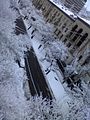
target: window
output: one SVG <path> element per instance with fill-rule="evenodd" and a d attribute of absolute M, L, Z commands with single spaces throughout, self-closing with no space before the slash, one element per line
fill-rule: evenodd
<path fill-rule="evenodd" d="M 58 25 L 61 20 L 63 16 L 62 14 L 54 24 L 57 25 Z"/>
<path fill-rule="evenodd" d="M 54 31 L 55 35 L 58 30 L 57 27 L 56 30 Z"/>
<path fill-rule="evenodd" d="M 79 62 L 82 58 L 82 55 L 80 55 L 78 59 Z"/>
<path fill-rule="evenodd" d="M 45 15 L 46 19 L 47 18 L 52 10 L 51 6 Z"/>
<path fill-rule="evenodd" d="M 68 49 L 71 45 L 71 44 L 70 41 L 67 45 Z"/>
<path fill-rule="evenodd" d="M 67 41 L 66 37 L 63 42 L 65 43 Z"/>
<path fill-rule="evenodd" d="M 75 31 L 77 29 L 78 25 L 75 25 L 72 29 L 71 31 Z"/>
<path fill-rule="evenodd" d="M 61 13 L 57 13 L 57 18 L 60 14 Z"/>
<path fill-rule="evenodd" d="M 72 29 L 69 35 L 69 38 L 73 33 L 76 29 L 77 29 L 78 25 L 75 25 Z"/>
<path fill-rule="evenodd" d="M 60 37 L 60 40 L 63 36 L 62 34 Z"/>
<path fill-rule="evenodd" d="M 65 22 L 62 26 L 62 30 L 66 27 L 66 23 Z"/>
<path fill-rule="evenodd" d="M 74 41 L 79 37 L 83 30 L 84 29 L 79 29 L 73 38 L 72 41 Z"/>
<path fill-rule="evenodd" d="M 77 44 L 78 47 L 83 43 L 88 36 L 88 33 L 85 33 Z"/>
<path fill-rule="evenodd" d="M 53 20 L 54 19 L 56 14 L 57 14 L 57 11 L 52 15 L 51 19 Z"/>
<path fill-rule="evenodd" d="M 60 31 L 58 31 L 57 36 L 62 32 Z"/>
<path fill-rule="evenodd" d="M 65 31 L 66 33 L 68 30 L 68 28 L 66 28 Z"/>
<path fill-rule="evenodd" d="M 82 65 L 85 65 L 89 63 L 90 61 L 90 56 L 88 56 Z"/>

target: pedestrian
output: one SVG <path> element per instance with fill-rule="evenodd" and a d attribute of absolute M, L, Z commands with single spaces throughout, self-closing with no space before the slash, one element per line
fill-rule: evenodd
<path fill-rule="evenodd" d="M 34 36 L 32 34 L 31 38 L 32 40 Z"/>
<path fill-rule="evenodd" d="M 31 26 L 27 29 L 29 30 L 32 26 Z"/>
<path fill-rule="evenodd" d="M 40 44 L 38 48 L 39 49 L 43 46 Z"/>
<path fill-rule="evenodd" d="M 46 73 L 47 76 L 48 72 L 49 74 L 51 70 L 48 70 Z"/>
<path fill-rule="evenodd" d="M 24 21 L 25 19 L 28 20 L 28 16 L 26 16 L 28 15 L 24 16 Z"/>
<path fill-rule="evenodd" d="M 55 77 L 54 76 L 55 80 L 57 80 L 57 81 L 59 80 Z"/>

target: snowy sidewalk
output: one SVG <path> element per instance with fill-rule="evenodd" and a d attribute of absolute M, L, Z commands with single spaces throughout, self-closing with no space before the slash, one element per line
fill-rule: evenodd
<path fill-rule="evenodd" d="M 21 10 L 19 9 L 21 16 L 23 16 L 24 24 L 25 24 L 27 30 L 28 36 L 31 41 L 33 47 L 36 55 L 37 57 L 43 72 L 48 84 L 48 85 L 52 91 L 54 96 L 56 100 L 60 106 L 65 112 L 65 109 L 67 113 L 68 109 L 68 104 L 67 102 L 71 100 L 64 89 L 64 88 L 60 81 L 64 81 L 63 80 L 62 74 L 57 75 L 57 71 L 53 71 L 51 70 L 47 75 L 46 71 L 48 67 L 49 67 L 51 63 L 46 61 L 47 60 L 42 61 L 43 57 L 44 59 L 47 52 L 44 48 L 43 50 L 42 38 L 43 34 L 48 34 L 48 32 L 51 28 L 50 26 L 45 23 L 43 18 L 40 12 L 36 10 L 36 12 L 34 7 L 35 6 L 31 6 L 29 10 L 29 7 Z M 28 16 L 27 18 L 29 19 L 24 19 L 25 17 L 24 16 Z M 32 8 L 32 12 L 30 14 L 30 12 Z M 40 44 L 41 46 L 39 49 Z M 34 21 L 32 19 L 33 17 Z M 52 68 L 53 70 L 53 65 Z"/>
<path fill-rule="evenodd" d="M 67 98 L 67 95 L 60 81 L 60 79 L 64 79 L 63 78 L 61 74 L 60 78 L 58 77 L 56 72 L 54 72 L 51 70 L 47 75 L 46 73 L 45 75 L 48 81 L 53 92 L 56 99 L 56 100 L 60 101 L 65 98 Z M 38 48 L 41 44 L 40 41 L 37 40 L 40 39 L 36 37 L 38 37 L 38 33 L 32 40 L 33 47 L 34 49 L 40 64 L 41 64 L 42 68 L 45 74 L 45 72 L 45 71 L 48 67 L 50 64 L 50 63 L 45 60 L 43 62 L 42 60 L 45 56 L 46 51 L 45 50 L 44 48 L 42 51 L 42 46 L 39 50 Z M 55 79 L 56 77 L 57 79 L 58 80 Z"/>
<path fill-rule="evenodd" d="M 45 70 L 49 67 L 50 63 L 45 60 L 43 62 L 42 59 L 45 58 L 45 55 L 47 51 L 44 49 L 43 50 L 43 46 L 42 44 L 40 40 L 41 40 L 42 36 L 37 30 L 33 35 L 33 38 L 31 40 L 32 44 L 33 47 L 36 55 L 41 66 L 45 77 L 47 81 L 48 85 L 51 89 L 53 93 L 56 100 L 65 112 L 65 109 L 67 113 L 67 110 L 68 106 L 67 102 L 71 100 L 70 99 L 63 87 L 63 86 L 60 81 L 64 81 L 63 80 L 62 74 L 59 74 L 58 76 L 57 72 L 52 71 L 52 70 L 47 74 L 46 75 Z M 27 31 L 29 36 L 31 39 L 32 34 L 31 35 L 32 31 L 36 28 L 33 28 L 33 26 L 28 30 Z M 27 30 L 29 26 L 28 27 L 27 21 L 24 20 L 24 22 L 26 26 Z M 39 50 L 39 47 L 41 44 L 42 46 L 41 46 Z"/>

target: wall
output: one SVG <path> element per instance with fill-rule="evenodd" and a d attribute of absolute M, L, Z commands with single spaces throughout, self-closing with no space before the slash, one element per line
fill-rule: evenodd
<path fill-rule="evenodd" d="M 81 18 L 77 17 L 77 19 L 75 20 L 72 18 L 62 10 L 55 5 L 51 2 L 48 0 L 33 0 L 33 3 L 36 7 L 37 8 L 42 10 L 42 13 L 45 18 L 46 22 L 48 22 L 54 25 L 54 32 L 59 39 L 63 41 L 68 48 L 70 54 L 67 60 L 65 61 L 66 63 L 67 64 L 71 62 L 73 58 L 73 56 L 75 56 L 79 59 L 78 61 L 81 65 L 85 64 L 85 63 L 87 60 L 89 56 L 88 56 L 86 52 L 87 50 L 87 46 L 90 51 L 90 25 L 89 25 L 82 20 Z"/>

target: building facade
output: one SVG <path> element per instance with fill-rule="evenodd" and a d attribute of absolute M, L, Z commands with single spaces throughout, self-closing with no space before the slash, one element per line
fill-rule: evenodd
<path fill-rule="evenodd" d="M 46 22 L 48 22 L 54 25 L 54 32 L 58 37 L 59 38 L 63 38 L 63 37 L 66 33 L 67 35 L 68 29 L 69 28 L 73 25 L 74 21 L 75 21 L 73 17 L 68 15 L 69 14 L 65 14 L 67 13 L 61 9 L 54 4 L 54 3 L 49 0 L 35 0 L 37 1 L 33 0 L 33 3 L 36 7 L 37 8 L 42 10 L 42 14 L 43 14 L 46 20 Z"/>
<path fill-rule="evenodd" d="M 78 61 L 82 67 L 83 66 L 86 64 L 89 64 L 90 66 L 90 25 L 80 18 L 81 17 L 74 18 L 74 16 L 70 15 L 67 13 L 61 8 L 57 7 L 54 3 L 49 0 L 33 0 L 33 3 L 36 7 L 37 8 L 42 10 L 42 13 L 45 18 L 46 22 L 48 22 L 54 25 L 54 32 L 57 37 L 64 42 L 64 43 L 67 47 L 69 51 L 70 55 L 65 62 L 67 63 L 65 64 L 69 64 L 73 59 L 73 56 L 76 56 L 78 59 Z M 90 81 L 90 69 L 88 73 L 88 75 L 87 75 Z"/>

